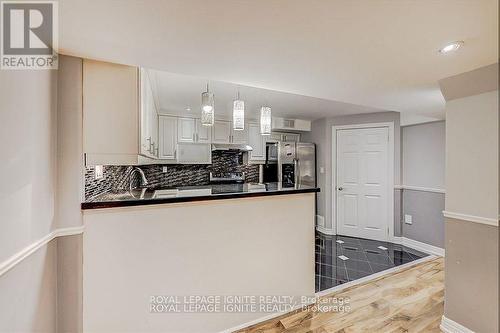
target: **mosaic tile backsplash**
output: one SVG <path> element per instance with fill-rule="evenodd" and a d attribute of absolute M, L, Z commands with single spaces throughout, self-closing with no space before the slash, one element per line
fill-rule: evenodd
<path fill-rule="evenodd" d="M 236 172 L 246 172 L 246 182 L 258 182 L 259 178 L 259 165 L 243 164 L 243 160 L 242 155 L 236 152 L 220 151 L 214 151 L 212 154 L 212 165 L 167 165 L 167 171 L 165 174 L 162 170 L 163 165 L 144 165 L 139 167 L 144 171 L 150 188 L 170 188 L 183 186 L 200 185 L 205 185 L 209 184 L 209 173 Z M 109 191 L 114 191 L 127 190 L 129 187 L 129 174 L 135 166 L 104 166 L 104 178 L 96 180 L 94 176 L 94 167 L 87 167 L 85 174 L 85 200 L 88 200 L 96 196 Z M 138 177 L 137 172 L 135 177 Z"/>

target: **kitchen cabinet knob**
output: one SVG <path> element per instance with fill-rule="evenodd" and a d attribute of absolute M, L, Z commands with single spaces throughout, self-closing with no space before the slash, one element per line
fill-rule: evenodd
<path fill-rule="evenodd" d="M 338 190 L 341 191 L 343 190 L 343 187 L 339 187 Z"/>

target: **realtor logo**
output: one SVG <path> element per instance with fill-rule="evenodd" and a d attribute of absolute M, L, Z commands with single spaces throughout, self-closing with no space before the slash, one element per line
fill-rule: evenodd
<path fill-rule="evenodd" d="M 0 69 L 58 69 L 57 44 L 57 2 L 53 1 L 1 1 L 1 40 Z"/>

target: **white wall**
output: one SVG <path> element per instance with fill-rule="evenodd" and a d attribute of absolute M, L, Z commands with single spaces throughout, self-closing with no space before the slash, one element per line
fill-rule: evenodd
<path fill-rule="evenodd" d="M 81 110 L 81 59 L 60 56 L 60 70 L 24 71 L 0 71 L 0 155 L 2 159 L 0 166 L 0 258 L 0 332 L 55 332 L 57 326 L 63 332 L 77 332 L 81 308 L 78 304 L 81 287 L 76 263 L 81 262 L 81 248 L 78 252 L 79 236 L 62 240 L 60 245 L 57 238 L 45 244 L 61 228 L 82 226 L 80 206 L 82 187 Z"/>
<path fill-rule="evenodd" d="M 28 245 L 50 233 L 56 226 L 55 216 L 56 152 L 56 71 L 20 71 L 1 71 L 0 76 L 0 155 L 2 159 L 0 166 L 0 212 L 1 216 L 0 231 L 0 263 Z"/>
<path fill-rule="evenodd" d="M 44 237 L 56 228 L 55 210 L 56 162 L 56 71 L 5 71 L 1 70 L 0 75 L 0 153 L 2 160 L 0 167 L 0 260 L 0 265 L 26 247 Z M 56 246 L 54 241 L 41 248 L 9 271 L 0 276 L 0 332 L 56 332 Z"/>
<path fill-rule="evenodd" d="M 449 101 L 446 106 L 447 120 L 446 124 L 447 148 L 446 161 L 447 165 L 446 182 L 446 211 L 494 219 L 498 219 L 499 196 L 498 189 L 499 183 L 498 172 L 499 168 L 498 159 L 498 128 L 499 124 L 498 105 L 498 90 L 495 91 Z"/>
<path fill-rule="evenodd" d="M 445 181 L 445 121 L 402 127 L 402 185 L 409 186 L 438 189 L 444 189 Z"/>
<path fill-rule="evenodd" d="M 55 333 L 57 326 L 57 245 L 57 241 L 54 240 L 31 255 L 0 277 L 0 333 Z"/>
<path fill-rule="evenodd" d="M 58 227 L 77 227 L 83 224 L 80 206 L 83 196 L 83 177 L 84 172 L 83 151 L 83 133 L 82 88 L 82 59 L 68 56 L 60 55 L 59 62 L 58 81 L 57 130 L 57 170 L 57 202 L 56 207 Z"/>

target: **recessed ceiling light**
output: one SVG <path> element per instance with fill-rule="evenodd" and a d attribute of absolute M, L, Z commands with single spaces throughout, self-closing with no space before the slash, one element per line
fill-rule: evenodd
<path fill-rule="evenodd" d="M 464 43 L 463 41 L 454 41 L 456 42 L 452 42 L 446 45 L 438 51 L 442 54 L 447 54 L 454 51 L 458 50 Z"/>
<path fill-rule="evenodd" d="M 191 108 L 189 107 L 188 106 L 185 110 L 189 112 L 190 110 L 191 112 Z"/>

